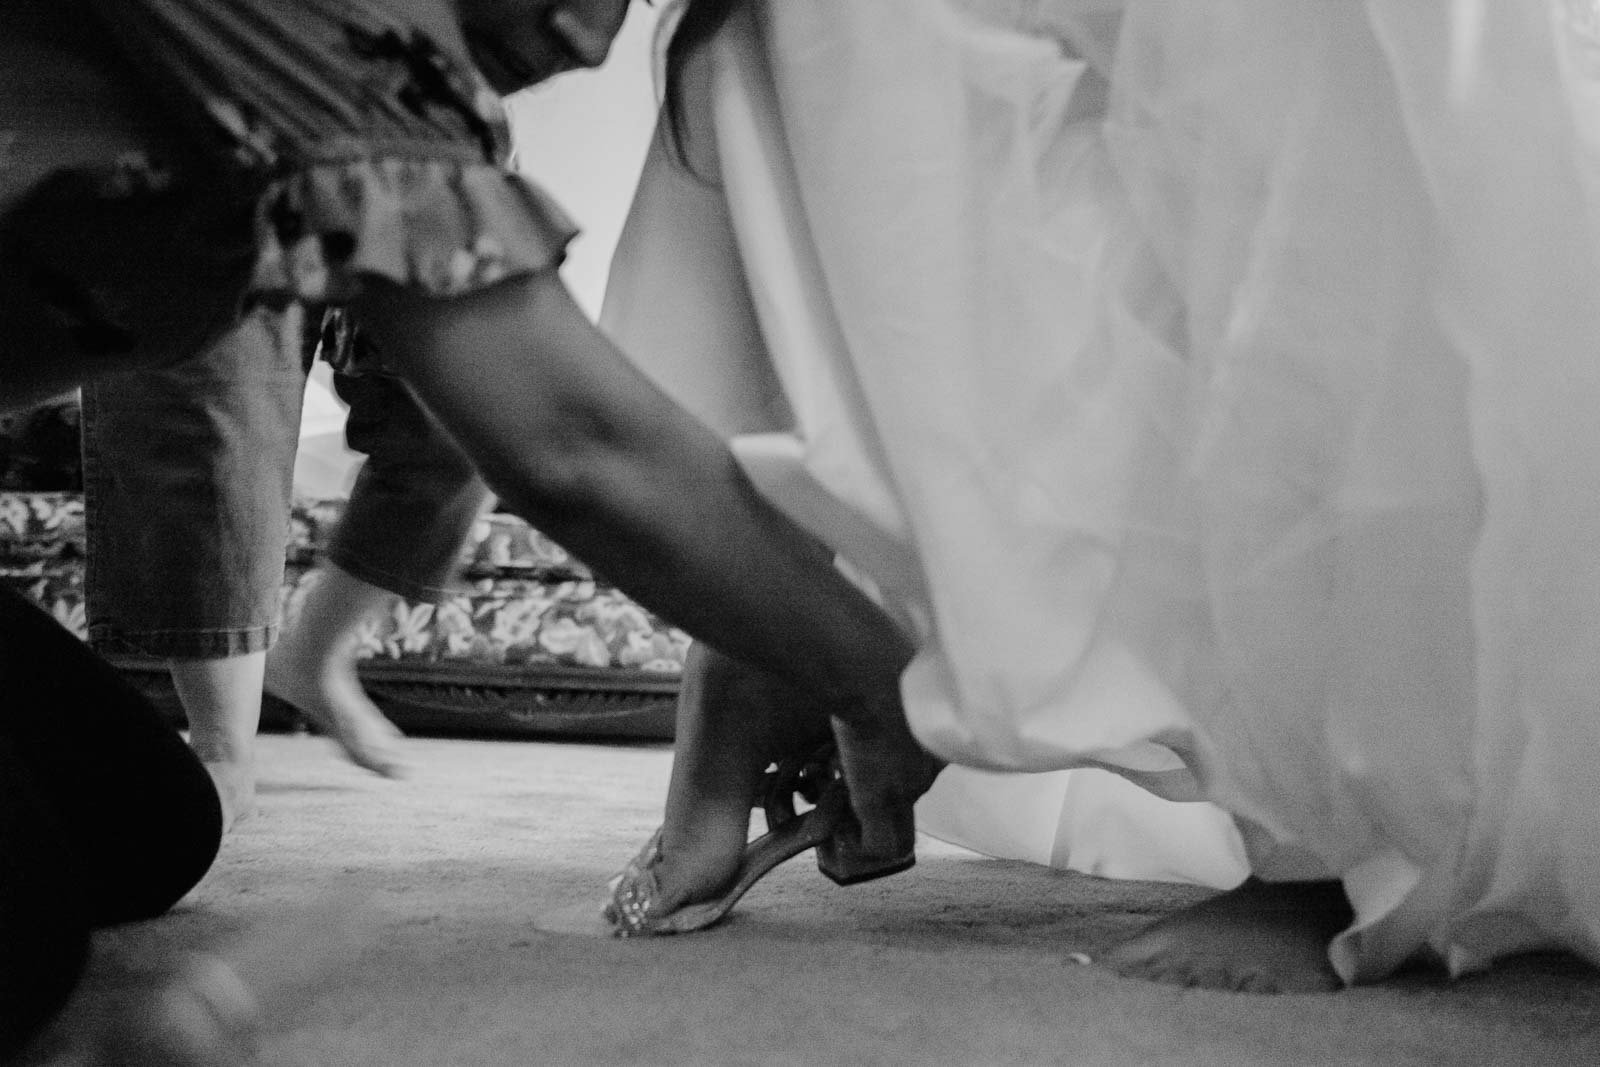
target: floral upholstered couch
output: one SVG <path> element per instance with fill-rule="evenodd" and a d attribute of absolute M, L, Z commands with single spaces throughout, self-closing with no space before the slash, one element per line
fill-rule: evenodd
<path fill-rule="evenodd" d="M 689 639 L 605 584 L 559 546 L 512 515 L 487 514 L 478 521 L 463 551 L 460 588 L 438 606 L 398 601 L 392 612 L 363 634 L 362 678 L 370 693 L 402 728 L 414 732 L 649 738 L 671 737 L 672 707 Z M 85 636 L 83 501 L 78 491 L 17 489 L 18 477 L 0 492 L 0 580 L 36 600 L 78 636 Z M 296 501 L 289 536 L 283 599 L 285 624 L 290 625 L 315 574 L 312 569 L 340 513 L 342 501 Z M 158 661 L 116 656 L 113 660 L 131 679 L 177 713 L 164 670 Z M 0 426 L 0 458 L 10 454 L 13 474 L 19 465 L 14 427 Z M 288 725 L 293 713 L 280 705 L 263 709 L 269 724 Z M 69 468 L 27 457 L 34 467 Z"/>

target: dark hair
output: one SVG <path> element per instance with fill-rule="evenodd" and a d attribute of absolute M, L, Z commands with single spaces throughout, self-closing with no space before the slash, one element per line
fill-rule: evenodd
<path fill-rule="evenodd" d="M 670 34 L 665 50 L 663 103 L 671 149 L 680 164 L 691 170 L 685 150 L 686 129 L 682 98 L 684 69 L 689 57 L 715 35 L 742 0 L 680 0 L 679 12 L 667 30 Z"/>

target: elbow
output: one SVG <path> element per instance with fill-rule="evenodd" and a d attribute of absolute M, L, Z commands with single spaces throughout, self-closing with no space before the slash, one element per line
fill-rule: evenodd
<path fill-rule="evenodd" d="M 546 447 L 513 454 L 482 457 L 479 472 L 505 508 L 525 518 L 547 532 L 554 534 L 558 527 L 599 511 L 608 495 L 607 463 L 599 450 L 565 443 L 560 447 Z"/>
<path fill-rule="evenodd" d="M 581 543 L 592 539 L 593 531 L 616 526 L 633 501 L 642 495 L 648 459 L 626 435 L 610 432 L 600 420 L 549 420 L 514 448 L 497 449 L 479 457 L 480 473 L 504 507 L 575 550 L 581 550 Z"/>

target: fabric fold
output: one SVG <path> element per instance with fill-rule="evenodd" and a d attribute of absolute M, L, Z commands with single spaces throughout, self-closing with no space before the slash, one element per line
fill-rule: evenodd
<path fill-rule="evenodd" d="M 510 144 L 501 102 L 472 65 L 450 5 L 402 0 L 264 0 L 244 8 L 193 0 L 93 1 L 152 91 L 201 146 L 217 181 L 259 188 L 255 226 L 260 256 L 246 297 L 263 300 L 347 301 L 365 274 L 442 297 L 456 296 L 519 274 L 557 267 L 578 227 L 546 192 L 504 168 Z"/>
<path fill-rule="evenodd" d="M 383 157 L 309 166 L 274 184 L 262 199 L 258 217 L 260 249 L 252 293 L 327 302 L 348 299 L 360 275 L 370 275 L 438 297 L 453 297 L 519 274 L 557 268 L 579 229 L 551 197 L 529 181 L 487 163 Z"/>

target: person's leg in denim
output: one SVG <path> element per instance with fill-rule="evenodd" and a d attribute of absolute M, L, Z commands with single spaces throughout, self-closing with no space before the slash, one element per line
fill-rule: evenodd
<path fill-rule="evenodd" d="M 202 355 L 167 367 L 112 376 L 85 386 L 83 397 L 84 478 L 88 543 L 86 595 L 91 643 L 102 652 L 144 654 L 165 659 L 190 722 L 190 743 L 216 779 L 229 825 L 254 805 L 254 749 L 266 652 L 277 637 L 284 558 L 304 377 L 301 313 L 257 309 Z"/>
<path fill-rule="evenodd" d="M 89 535 L 88 601 L 91 640 L 102 650 L 165 657 L 191 725 L 191 741 L 229 799 L 229 822 L 253 806 L 254 746 L 269 650 L 277 642 L 294 458 L 307 363 L 320 338 L 319 315 L 258 310 L 202 357 L 173 367 L 121 375 L 85 388 L 84 462 Z M 352 449 L 369 454 L 295 633 L 272 663 L 270 690 L 299 708 L 363 767 L 392 776 L 404 769 L 394 742 L 397 733 L 361 690 L 354 671 L 361 626 L 400 595 L 423 601 L 441 597 L 469 528 L 488 495 L 469 462 L 392 377 L 339 375 L 335 384 L 351 409 L 346 438 Z"/>
<path fill-rule="evenodd" d="M 267 660 L 267 691 L 297 707 L 323 731 L 337 740 L 355 763 L 391 777 L 405 770 L 395 743 L 399 734 L 364 693 L 356 671 L 361 630 L 392 606 L 396 596 L 429 603 L 441 599 L 458 564 L 461 547 L 489 494 L 467 458 L 397 379 L 378 373 L 335 375 L 336 392 L 351 406 L 345 434 L 350 449 L 368 454 L 326 556 L 312 575 L 297 619 Z"/>

